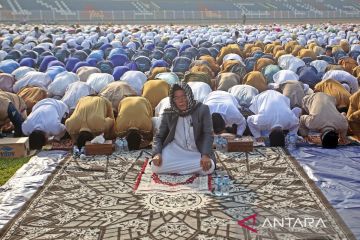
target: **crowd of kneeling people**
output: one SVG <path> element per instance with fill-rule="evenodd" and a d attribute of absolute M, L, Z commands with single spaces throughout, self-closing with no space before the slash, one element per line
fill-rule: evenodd
<path fill-rule="evenodd" d="M 14 137 L 29 136 L 30 149 L 41 149 L 49 140 L 56 141 L 67 138 L 80 148 L 97 136 L 103 134 L 105 139 L 126 138 L 130 151 L 153 146 L 152 170 L 158 173 L 191 173 L 210 174 L 215 168 L 216 163 L 213 148 L 214 134 L 228 133 L 237 136 L 253 136 L 256 141 L 263 141 L 268 138 L 271 146 L 284 146 L 286 134 L 301 136 L 306 142 L 310 133 L 320 133 L 321 143 L 324 148 L 336 148 L 339 144 L 346 144 L 348 134 L 360 139 L 360 92 L 359 88 L 360 72 L 360 45 L 353 25 L 339 26 L 332 32 L 324 25 L 322 30 L 329 35 L 319 34 L 319 29 L 314 30 L 312 26 L 300 26 L 295 33 L 286 28 L 270 26 L 263 29 L 266 34 L 262 35 L 259 29 L 231 29 L 214 31 L 207 38 L 202 28 L 169 26 L 166 31 L 155 31 L 149 27 L 116 32 L 113 28 L 94 29 L 93 40 L 87 45 L 83 44 L 87 38 L 78 39 L 82 31 L 57 33 L 64 41 L 36 29 L 30 42 L 21 37 L 22 46 L 16 50 L 15 36 L 4 48 L 4 42 L 10 31 L 2 35 L 3 59 L 0 64 L 0 118 L 1 134 L 14 131 Z M 21 48 L 29 43 L 34 43 L 27 49 Z M 41 45 L 44 51 L 35 51 Z"/>

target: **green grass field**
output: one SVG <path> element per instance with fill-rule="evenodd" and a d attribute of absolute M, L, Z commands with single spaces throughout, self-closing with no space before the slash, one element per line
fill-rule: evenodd
<path fill-rule="evenodd" d="M 0 158 L 0 186 L 6 183 L 7 180 L 13 176 L 18 169 L 26 163 L 28 162 L 31 157 L 32 156 L 28 156 L 28 157 L 19 158 L 9 159 Z"/>

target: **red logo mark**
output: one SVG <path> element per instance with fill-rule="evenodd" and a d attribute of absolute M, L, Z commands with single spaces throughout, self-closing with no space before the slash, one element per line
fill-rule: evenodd
<path fill-rule="evenodd" d="M 257 233 L 257 230 L 245 224 L 245 222 L 246 222 L 252 219 L 252 223 L 251 225 L 255 226 L 256 222 L 257 213 L 256 215 L 256 213 L 252 215 L 243 219 L 244 220 L 240 220 L 239 219 L 238 224 L 244 228 L 245 228 L 255 233 Z"/>

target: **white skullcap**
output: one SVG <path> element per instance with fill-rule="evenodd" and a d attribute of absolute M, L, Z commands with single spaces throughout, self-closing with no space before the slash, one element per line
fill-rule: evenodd
<path fill-rule="evenodd" d="M 241 55 L 240 57 L 239 55 L 234 53 L 229 53 L 231 54 L 227 54 L 223 57 L 223 61 L 232 60 L 242 61 Z"/>

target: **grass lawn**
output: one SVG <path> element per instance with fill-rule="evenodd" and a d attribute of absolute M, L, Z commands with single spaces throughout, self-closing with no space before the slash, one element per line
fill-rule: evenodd
<path fill-rule="evenodd" d="M 7 180 L 12 177 L 19 168 L 24 164 L 28 162 L 31 157 L 32 156 L 28 156 L 28 157 L 19 158 L 9 159 L 0 158 L 0 186 L 6 183 Z"/>

